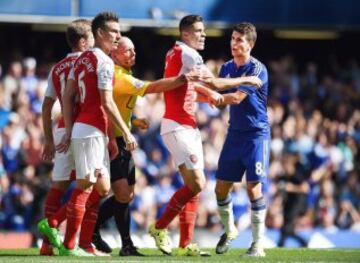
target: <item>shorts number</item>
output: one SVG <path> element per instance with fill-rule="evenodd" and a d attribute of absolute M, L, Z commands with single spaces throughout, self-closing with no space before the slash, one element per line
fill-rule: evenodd
<path fill-rule="evenodd" d="M 83 80 L 84 74 L 85 76 L 85 71 L 83 71 L 79 74 L 78 79 L 78 84 L 80 96 L 80 102 L 83 103 L 84 103 L 85 98 L 86 94 L 86 89 L 85 84 Z"/>
<path fill-rule="evenodd" d="M 255 173 L 260 176 L 263 174 L 263 167 L 261 162 L 256 162 L 255 167 Z"/>

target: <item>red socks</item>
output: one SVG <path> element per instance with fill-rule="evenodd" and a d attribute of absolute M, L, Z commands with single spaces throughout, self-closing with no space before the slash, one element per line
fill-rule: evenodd
<path fill-rule="evenodd" d="M 167 227 L 174 218 L 178 215 L 185 205 L 194 195 L 194 194 L 187 186 L 183 186 L 173 195 L 168 204 L 165 211 L 158 221 L 157 220 L 156 227 L 158 229 L 163 229 Z"/>
<path fill-rule="evenodd" d="M 61 205 L 61 199 L 64 193 L 58 189 L 56 188 L 51 188 L 48 193 L 45 201 L 44 208 L 45 217 L 49 220 L 59 209 Z M 48 244 L 49 243 L 47 237 L 44 236 L 43 240 L 45 244 Z"/>
<path fill-rule="evenodd" d="M 49 226 L 53 228 L 58 228 L 61 223 L 66 220 L 66 217 L 67 203 L 66 203 L 53 215 L 49 218 L 48 219 Z"/>
<path fill-rule="evenodd" d="M 52 216 L 58 211 L 61 205 L 61 199 L 64 193 L 58 189 L 56 188 L 51 188 L 48 193 L 45 202 L 45 217 L 49 219 Z"/>
<path fill-rule="evenodd" d="M 99 204 L 102 197 L 99 194 L 96 189 L 93 189 L 87 201 L 86 206 L 86 210 L 81 226 L 81 228 L 79 240 L 79 245 L 80 247 L 85 249 L 91 247 L 93 233 L 97 221 Z"/>
<path fill-rule="evenodd" d="M 67 206 L 66 213 L 67 223 L 65 237 L 63 245 L 68 249 L 74 249 L 76 242 L 76 236 L 82 222 L 86 210 L 85 205 L 89 197 L 90 193 L 76 188 L 73 192 Z"/>
<path fill-rule="evenodd" d="M 198 207 L 199 201 L 199 195 L 195 195 L 197 196 L 194 196 L 189 200 L 181 211 L 179 215 L 180 223 L 180 236 L 179 247 L 185 248 L 189 243 L 190 244 L 193 238 L 195 224 L 196 218 L 196 212 Z"/>

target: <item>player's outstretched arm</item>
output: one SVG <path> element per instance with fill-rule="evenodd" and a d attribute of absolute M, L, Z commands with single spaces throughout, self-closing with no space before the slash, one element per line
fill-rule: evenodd
<path fill-rule="evenodd" d="M 76 95 L 76 85 L 74 80 L 72 79 L 68 79 L 65 88 L 62 99 L 63 99 L 63 114 L 65 126 L 66 131 L 59 144 L 57 145 L 56 146 L 56 150 L 61 153 L 62 152 L 66 153 L 70 145 L 71 139 L 71 135 L 73 124 L 73 115 L 74 103 Z"/>
<path fill-rule="evenodd" d="M 115 126 L 121 130 L 126 144 L 126 149 L 130 151 L 134 150 L 137 146 L 138 146 L 135 138 L 131 133 L 126 124 L 122 118 L 119 112 L 113 99 L 113 97 L 112 90 L 107 90 L 101 89 L 100 92 L 101 99 L 101 103 L 110 120 L 113 124 Z"/>
<path fill-rule="evenodd" d="M 55 150 L 53 134 L 52 129 L 52 125 L 51 114 L 53 106 L 55 102 L 54 98 L 49 97 L 45 97 L 42 107 L 42 118 L 44 134 L 45 139 L 45 143 L 42 155 L 43 160 L 46 161 L 50 161 L 54 158 Z"/>
<path fill-rule="evenodd" d="M 193 84 L 196 92 L 197 92 L 197 97 L 196 101 L 201 102 L 206 102 L 216 106 L 222 104 L 224 100 L 224 99 L 223 95 L 220 94 L 197 82 Z"/>
<path fill-rule="evenodd" d="M 201 76 L 201 72 L 195 69 L 185 74 L 180 75 L 176 77 L 173 77 L 160 79 L 149 84 L 148 88 L 146 89 L 145 94 L 150 93 L 160 93 L 166 91 L 171 90 L 180 86 L 186 83 L 187 82 L 194 82 L 199 80 Z"/>
<path fill-rule="evenodd" d="M 229 78 L 204 78 L 200 80 L 210 87 L 214 89 L 216 89 L 220 91 L 229 89 L 240 86 L 241 85 L 253 86 L 257 89 L 261 87 L 262 86 L 262 82 L 258 77 L 254 76 L 245 76 L 247 77 Z"/>
<path fill-rule="evenodd" d="M 171 90 L 180 86 L 186 83 L 187 82 L 187 78 L 183 73 L 182 75 L 175 77 L 166 78 L 160 79 L 150 83 L 145 92 L 145 94 L 152 93 L 160 93 L 166 91 Z"/>
<path fill-rule="evenodd" d="M 216 105 L 222 107 L 220 106 L 231 105 L 236 105 L 241 103 L 247 96 L 247 94 L 243 92 L 239 91 L 237 91 L 237 92 L 225 94 L 223 95 L 224 99 L 224 101 L 218 105 Z"/>

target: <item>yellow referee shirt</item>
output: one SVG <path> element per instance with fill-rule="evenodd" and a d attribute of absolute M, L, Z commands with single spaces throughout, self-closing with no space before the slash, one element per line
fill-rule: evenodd
<path fill-rule="evenodd" d="M 121 66 L 115 65 L 115 69 L 113 91 L 113 97 L 119 111 L 123 119 L 129 128 L 131 128 L 131 118 L 132 112 L 136 103 L 137 96 L 143 96 L 150 82 L 140 80 L 132 76 L 132 72 L 127 70 Z M 115 136 L 117 137 L 122 136 L 122 132 L 116 128 L 115 131 Z"/>

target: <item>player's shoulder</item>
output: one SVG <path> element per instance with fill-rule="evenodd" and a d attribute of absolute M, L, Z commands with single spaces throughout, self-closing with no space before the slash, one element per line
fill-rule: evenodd
<path fill-rule="evenodd" d="M 225 62 L 221 65 L 220 71 L 220 75 L 224 75 L 229 74 L 234 67 L 234 62 L 232 58 L 231 60 L 229 60 Z"/>
<path fill-rule="evenodd" d="M 114 73 L 116 78 L 121 78 L 128 77 L 128 76 L 132 77 L 132 72 L 127 70 L 124 68 L 120 66 L 115 64 L 114 69 Z"/>
<path fill-rule="evenodd" d="M 183 54 L 191 57 L 201 57 L 199 53 L 194 49 L 189 46 L 183 42 L 179 41 L 177 41 L 176 44 Z"/>
<path fill-rule="evenodd" d="M 234 64 L 234 60 L 232 59 L 230 60 L 229 60 L 223 63 L 222 66 L 224 69 L 227 69 L 233 66 Z"/>
<path fill-rule="evenodd" d="M 94 54 L 98 59 L 107 63 L 113 63 L 112 59 L 100 49 L 98 48 L 94 48 L 93 51 Z"/>
<path fill-rule="evenodd" d="M 267 71 L 266 67 L 261 61 L 256 58 L 251 56 L 250 61 L 250 66 L 256 70 L 263 71 Z"/>
<path fill-rule="evenodd" d="M 76 60 L 80 55 L 81 53 L 79 52 L 75 52 L 77 53 L 70 53 L 65 57 L 55 64 L 52 68 L 51 72 L 56 74 L 57 75 L 58 75 L 65 70 L 69 70 L 73 65 Z"/>

